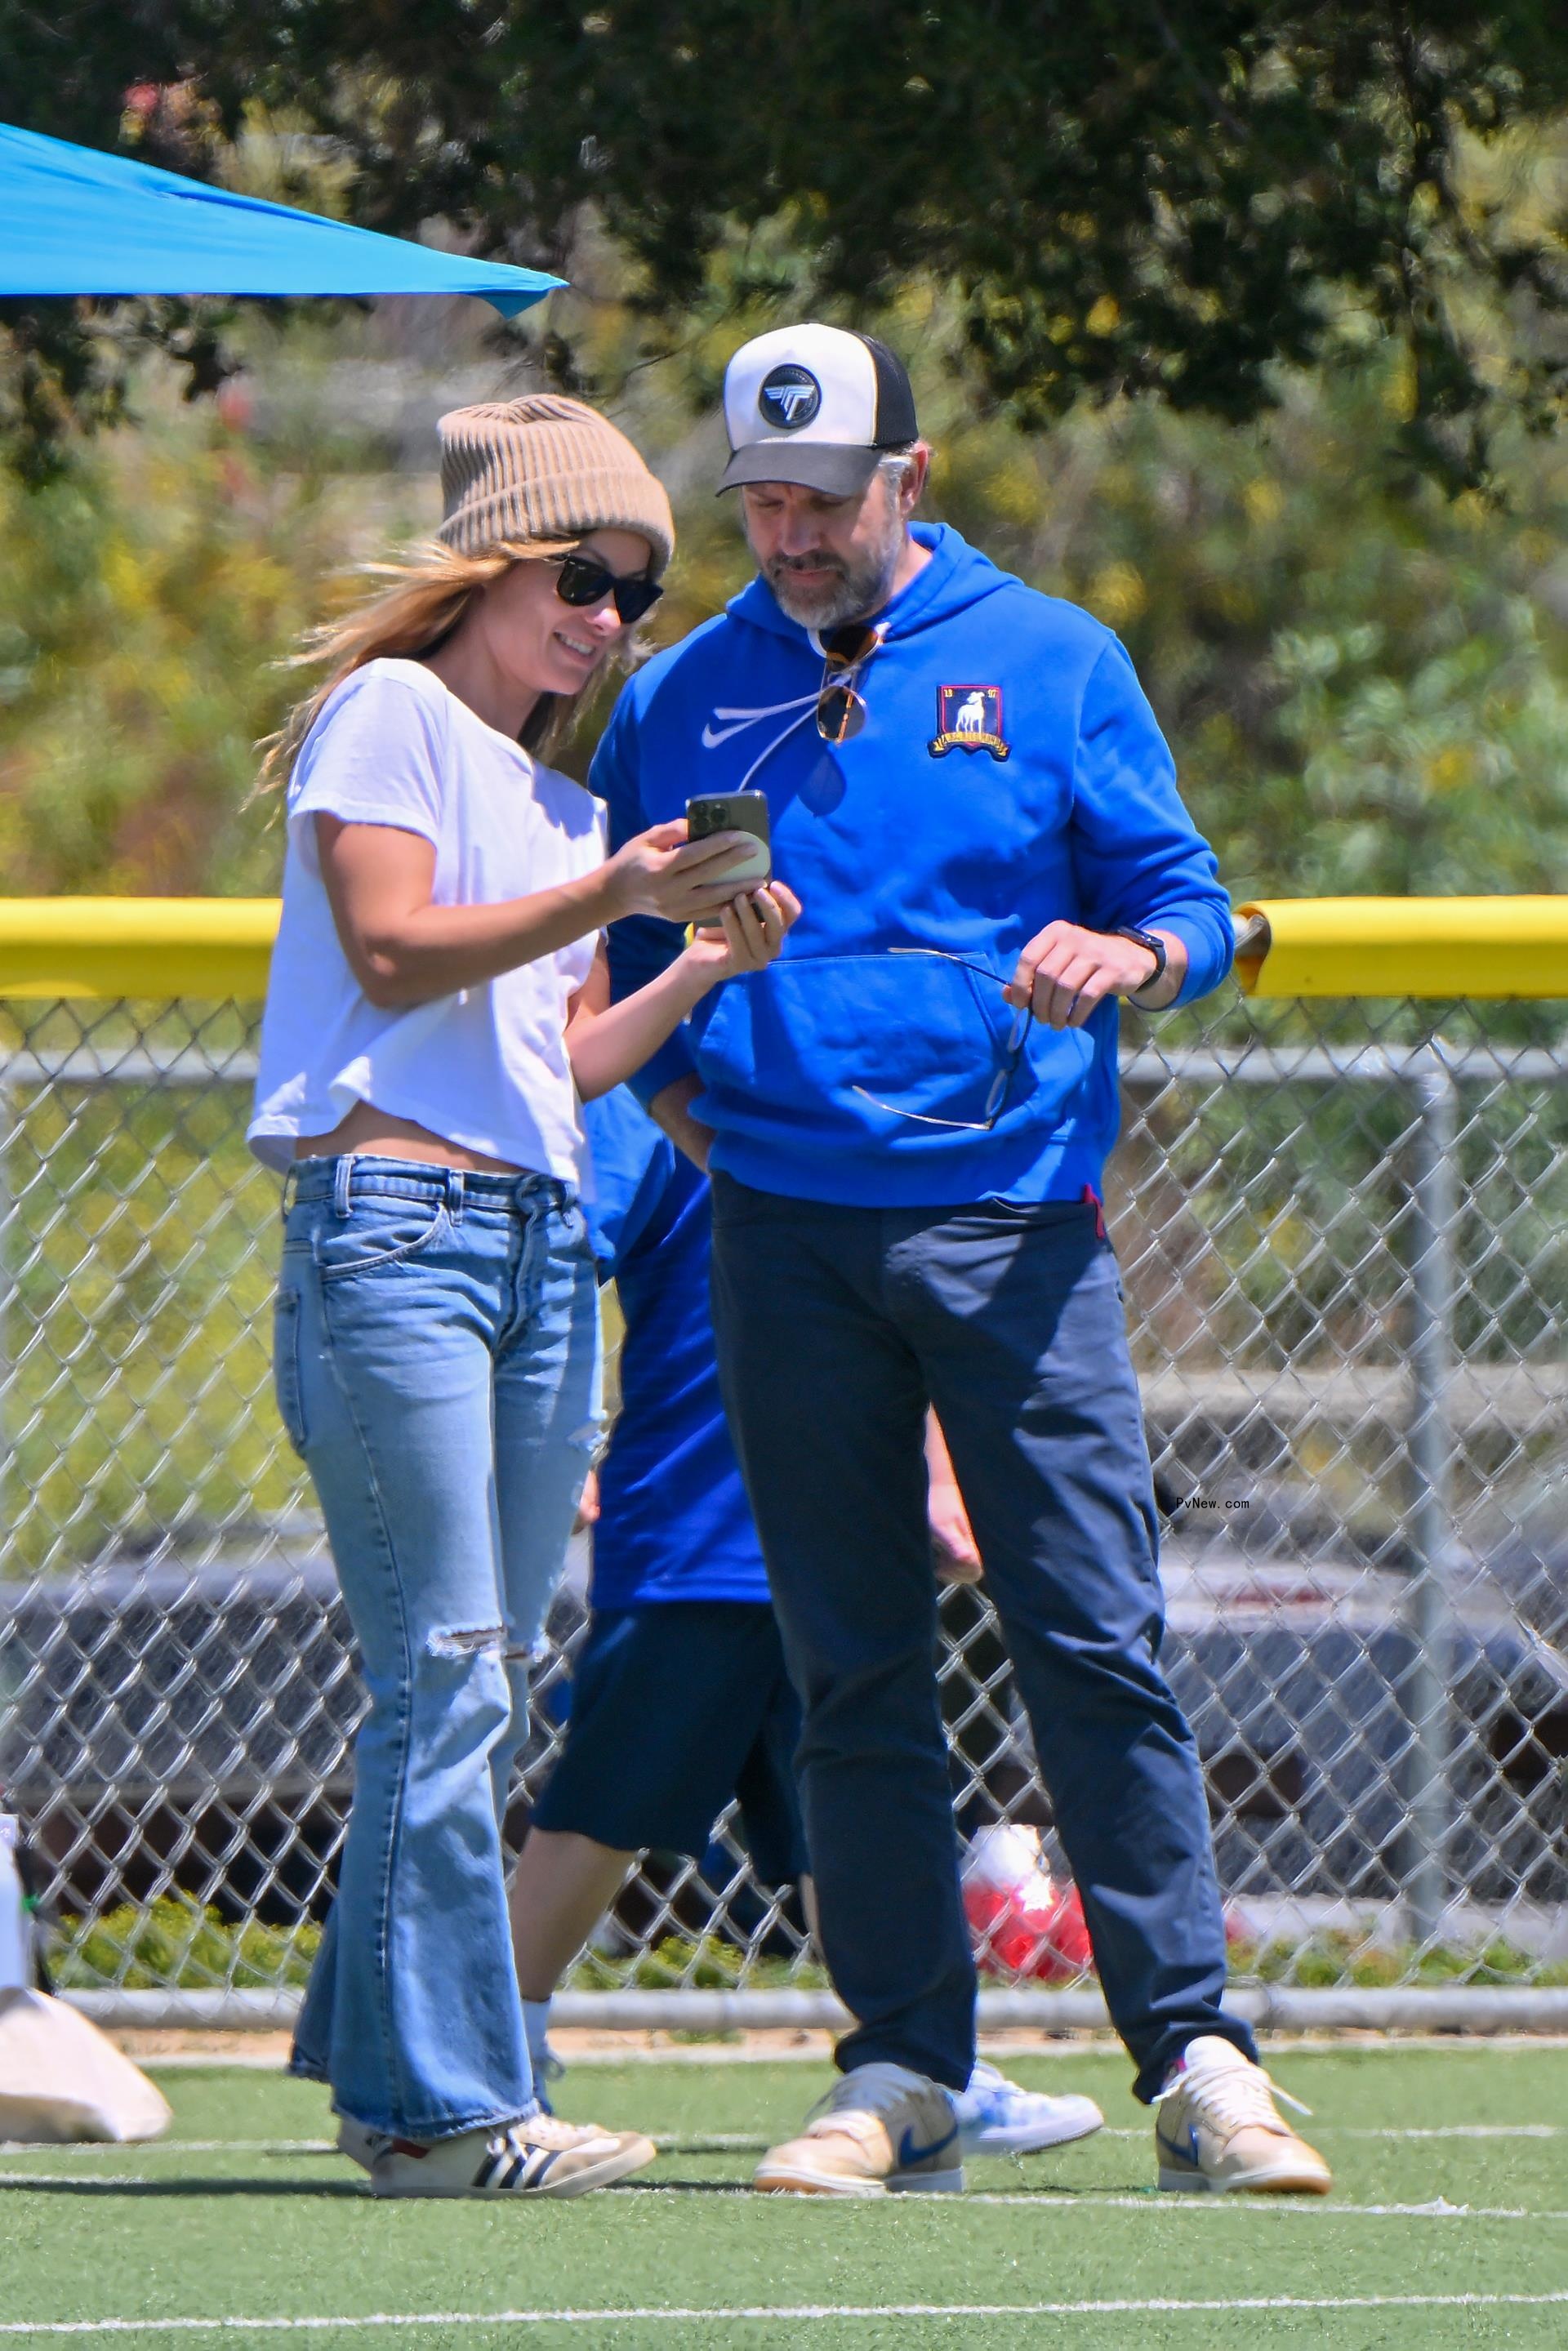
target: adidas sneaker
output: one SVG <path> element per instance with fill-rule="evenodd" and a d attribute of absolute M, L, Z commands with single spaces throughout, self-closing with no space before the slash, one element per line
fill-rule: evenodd
<path fill-rule="evenodd" d="M 642 2134 L 620 2134 L 575 2126 L 537 2111 L 503 2131 L 478 2129 L 432 2144 L 392 2138 L 374 2154 L 368 2166 L 372 2191 L 377 2197 L 529 2197 L 566 2199 L 612 2184 L 654 2160 L 657 2147 Z"/>

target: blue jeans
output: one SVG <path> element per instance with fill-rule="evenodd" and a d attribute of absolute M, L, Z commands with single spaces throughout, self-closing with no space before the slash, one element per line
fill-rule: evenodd
<path fill-rule="evenodd" d="M 281 1416 L 319 1492 L 371 1702 L 355 1750 L 355 1788 L 336 1896 L 298 2025 L 291 2070 L 330 2084 L 337 2108 L 370 2127 L 423 2141 L 515 2120 L 532 2107 L 533 2088 L 509 1934 L 501 1834 L 512 1762 L 528 1724 L 528 1662 L 539 1639 L 601 1425 L 596 1277 L 585 1222 L 570 1188 L 545 1176 L 476 1175 L 371 1155 L 301 1161 L 287 1179 L 276 1334 L 276 1381 Z"/>
<path fill-rule="evenodd" d="M 798 1759 L 825 1959 L 857 2026 L 839 2049 L 841 2066 L 890 2059 L 959 2088 L 973 2068 L 975 1972 L 960 1895 L 948 1771 L 935 1677 L 936 1593 L 925 1511 L 923 1415 L 936 1407 L 1015 1667 L 1060 1834 L 1079 1887 L 1110 2012 L 1138 2065 L 1137 2094 L 1148 2099 L 1189 2039 L 1214 2033 L 1254 2054 L 1248 2029 L 1221 2010 L 1227 1952 L 1202 1776 L 1192 1735 L 1156 1663 L 1164 1620 L 1151 1477 L 1115 1261 L 1092 1208 L 1075 1203 L 919 1210 L 839 1207 L 766 1194 L 718 1175 L 714 1181 L 713 1300 L 725 1397 L 806 1723 Z"/>

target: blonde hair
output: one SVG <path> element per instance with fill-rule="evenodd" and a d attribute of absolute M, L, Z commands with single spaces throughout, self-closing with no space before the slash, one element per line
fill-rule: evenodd
<path fill-rule="evenodd" d="M 256 789 L 263 794 L 285 787 L 304 742 L 332 693 L 359 668 L 380 657 L 418 658 L 432 653 L 457 628 L 484 590 L 518 562 L 570 552 L 569 545 L 497 545 L 481 554 L 462 553 L 435 541 L 414 548 L 404 560 L 366 563 L 356 576 L 390 582 L 346 613 L 310 631 L 284 666 L 325 669 L 323 680 L 295 704 L 280 728 L 256 745 L 262 755 Z M 519 742 L 527 751 L 548 758 L 569 733 L 580 702 L 598 682 L 596 676 L 575 696 L 542 693 L 520 732 Z"/>

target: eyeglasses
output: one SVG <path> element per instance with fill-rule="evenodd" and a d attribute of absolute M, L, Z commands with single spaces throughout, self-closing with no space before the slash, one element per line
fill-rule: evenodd
<path fill-rule="evenodd" d="M 880 1099 L 857 1082 L 851 1089 L 876 1107 L 896 1116 L 943 1128 L 982 1133 L 991 1132 L 1001 1115 L 1019 1065 L 1032 1019 L 1030 1007 L 1017 1008 L 1004 1047 L 1004 1062 L 995 1074 L 985 1099 L 983 1117 L 977 1121 L 952 1119 L 911 1111 Z M 1007 977 L 977 961 L 937 949 L 894 946 L 883 951 L 890 955 L 923 956 L 948 962 L 1004 987 L 1008 984 Z"/>
<path fill-rule="evenodd" d="M 556 593 L 566 605 L 576 608 L 597 606 L 612 597 L 621 622 L 630 625 L 643 617 L 664 593 L 662 585 L 640 575 L 618 576 L 592 556 L 573 553 L 559 558 Z"/>
<path fill-rule="evenodd" d="M 841 744 L 858 735 L 867 720 L 866 704 L 851 682 L 857 671 L 870 659 L 883 642 L 882 629 L 864 623 L 851 622 L 821 633 L 817 639 L 824 658 L 824 677 L 814 713 L 819 734 L 829 743 Z"/>

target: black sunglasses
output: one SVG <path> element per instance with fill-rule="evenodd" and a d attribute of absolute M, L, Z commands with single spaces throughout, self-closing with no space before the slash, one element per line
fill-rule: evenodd
<path fill-rule="evenodd" d="M 566 605 L 577 608 L 595 607 L 612 596 L 621 622 L 630 625 L 644 616 L 664 593 L 662 585 L 640 575 L 618 577 L 595 557 L 572 553 L 559 558 L 556 593 Z"/>
<path fill-rule="evenodd" d="M 855 737 L 864 726 L 867 714 L 865 701 L 848 681 L 877 649 L 882 641 L 882 631 L 869 624 L 851 622 L 821 634 L 818 641 L 824 655 L 824 676 L 814 716 L 819 734 L 828 742 L 839 745 Z"/>

